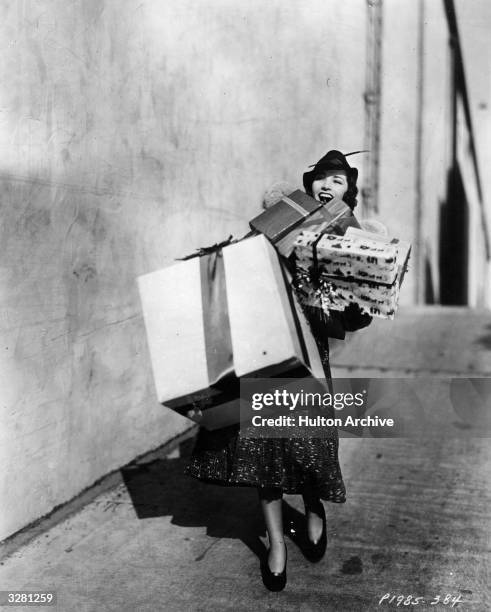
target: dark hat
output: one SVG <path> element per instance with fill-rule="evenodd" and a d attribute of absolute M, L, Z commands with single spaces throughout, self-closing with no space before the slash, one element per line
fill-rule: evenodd
<path fill-rule="evenodd" d="M 366 152 L 364 151 L 358 151 L 346 154 L 346 155 L 337 150 L 329 150 L 315 165 L 308 166 L 313 169 L 303 174 L 303 184 L 306 191 L 309 191 L 316 175 L 325 170 L 337 170 L 337 169 L 346 171 L 348 178 L 349 176 L 355 184 L 358 176 L 358 172 L 357 168 L 351 167 L 348 163 L 346 159 L 347 156 L 357 153 Z"/>

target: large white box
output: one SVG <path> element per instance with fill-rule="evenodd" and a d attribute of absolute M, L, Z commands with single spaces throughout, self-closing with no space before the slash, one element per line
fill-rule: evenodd
<path fill-rule="evenodd" d="M 296 371 L 323 379 L 324 372 L 316 344 L 301 308 L 292 293 L 277 254 L 266 238 L 260 235 L 231 244 L 217 251 L 183 261 L 166 268 L 139 277 L 138 282 L 158 401 L 209 428 L 221 427 L 238 421 L 239 378 L 252 376 L 269 377 Z"/>

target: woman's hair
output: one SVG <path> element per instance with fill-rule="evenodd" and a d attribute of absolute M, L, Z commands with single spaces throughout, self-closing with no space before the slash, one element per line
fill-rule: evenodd
<path fill-rule="evenodd" d="M 357 199 L 358 189 L 356 183 L 358 178 L 351 172 L 347 172 L 347 178 L 348 188 L 343 197 L 343 201 L 353 210 L 357 204 Z M 326 174 L 331 169 L 322 169 L 309 177 L 308 182 L 303 184 L 308 195 L 312 196 L 312 185 L 314 181 L 324 178 Z"/>

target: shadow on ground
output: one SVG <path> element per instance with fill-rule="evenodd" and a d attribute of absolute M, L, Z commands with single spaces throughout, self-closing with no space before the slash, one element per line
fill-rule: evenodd
<path fill-rule="evenodd" d="M 255 487 L 227 487 L 201 482 L 185 474 L 184 469 L 191 451 L 194 440 L 190 439 L 182 443 L 179 448 L 179 458 L 158 459 L 145 463 L 130 464 L 121 470 L 122 476 L 138 518 L 143 519 L 165 516 L 172 516 L 171 523 L 183 527 L 206 527 L 207 535 L 214 538 L 229 538 L 241 540 L 260 560 L 265 556 L 266 549 L 260 538 L 265 535 L 264 523 Z M 285 532 L 293 542 L 302 548 L 305 544 L 303 536 L 304 515 L 284 501 L 283 508 Z"/>
<path fill-rule="evenodd" d="M 477 343 L 479 344 L 486 349 L 491 350 L 491 325 L 487 325 L 485 329 L 487 333 L 479 338 L 478 337 Z"/>

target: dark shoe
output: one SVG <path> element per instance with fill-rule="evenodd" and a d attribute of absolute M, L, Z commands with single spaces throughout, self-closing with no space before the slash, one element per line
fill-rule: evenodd
<path fill-rule="evenodd" d="M 322 519 L 322 532 L 320 537 L 317 542 L 310 541 L 307 533 L 305 550 L 303 551 L 306 558 L 310 561 L 315 563 L 321 560 L 324 556 L 326 551 L 327 543 L 326 522 L 326 518 L 324 506 L 321 504 L 316 512 Z"/>
<path fill-rule="evenodd" d="M 262 580 L 267 589 L 271 591 L 280 591 L 284 589 L 286 585 L 287 579 L 286 569 L 287 563 L 287 550 L 285 544 L 285 551 L 286 555 L 285 560 L 285 565 L 283 571 L 280 573 L 276 573 L 272 572 L 269 566 L 268 559 L 268 554 L 261 565 Z"/>

